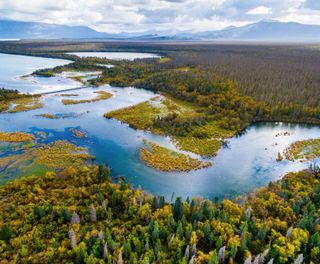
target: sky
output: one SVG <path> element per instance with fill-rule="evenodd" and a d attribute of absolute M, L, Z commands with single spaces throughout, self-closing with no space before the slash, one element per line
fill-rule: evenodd
<path fill-rule="evenodd" d="M 265 19 L 279 20 L 285 22 L 291 21 L 307 24 L 316 24 L 320 25 L 320 0 L 206 0 L 94 0 L 0 0 L 0 19 L 8 19 L 24 21 L 40 22 L 73 25 L 82 25 L 89 26 L 99 31 L 114 33 L 119 32 L 140 32 L 147 31 L 154 32 L 201 31 L 221 29 L 230 26 L 240 26 Z"/>

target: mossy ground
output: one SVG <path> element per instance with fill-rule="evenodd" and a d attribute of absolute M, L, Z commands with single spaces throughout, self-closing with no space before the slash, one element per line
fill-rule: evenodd
<path fill-rule="evenodd" d="M 154 143 L 149 142 L 144 140 L 145 147 L 140 150 L 140 158 L 150 167 L 164 171 L 188 171 L 195 170 L 208 167 L 212 165 L 210 162 L 204 162 L 190 157 L 181 153 L 178 153 L 169 149 L 160 146 Z"/>

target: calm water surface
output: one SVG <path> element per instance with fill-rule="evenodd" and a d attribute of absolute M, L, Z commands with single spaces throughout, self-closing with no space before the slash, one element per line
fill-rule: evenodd
<path fill-rule="evenodd" d="M 71 138 L 68 128 L 73 127 L 84 129 L 88 132 L 89 138 L 78 143 L 87 147 L 91 153 L 97 157 L 98 162 L 106 162 L 112 169 L 113 176 L 124 176 L 136 186 L 141 186 L 144 190 L 170 198 L 173 192 L 178 196 L 202 196 L 212 198 L 216 196 L 221 198 L 227 195 L 232 196 L 248 192 L 279 178 L 288 171 L 295 171 L 308 167 L 308 163 L 293 162 L 289 161 L 276 162 L 277 152 L 281 151 L 291 143 L 297 140 L 320 137 L 320 127 L 287 124 L 283 123 L 265 123 L 252 125 L 244 135 L 230 139 L 229 148 L 221 149 L 216 157 L 212 159 L 214 166 L 209 168 L 187 173 L 164 173 L 147 167 L 139 158 L 139 151 L 144 138 L 169 148 L 175 149 L 169 138 L 155 135 L 146 132 L 134 130 L 116 120 L 104 119 L 103 114 L 109 111 L 145 101 L 155 96 L 152 92 L 131 87 L 125 88 L 117 88 L 106 85 L 98 88 L 90 87 L 75 91 L 79 96 L 71 99 L 93 98 L 96 90 L 104 90 L 112 93 L 113 97 L 108 100 L 84 104 L 64 106 L 60 101 L 67 98 L 58 93 L 43 96 L 44 108 L 31 111 L 13 114 L 4 113 L 0 115 L 0 131 L 23 131 L 30 132 L 45 131 L 50 136 L 48 140 L 65 139 Z M 4 58 L 9 61 L 1 64 L 11 65 L 15 64 L 18 70 L 12 69 L 8 72 L 15 73 L 7 75 L 1 71 L 6 71 L 5 67 L 0 67 L 0 84 L 4 83 L 8 84 L 7 88 L 15 88 L 15 80 L 11 87 L 12 77 L 30 73 L 34 67 L 45 67 L 54 66 L 67 61 L 46 59 L 22 56 L 0 55 L 2 62 Z M 27 80 L 19 80 L 21 91 L 48 89 L 47 82 L 53 82 L 51 89 L 61 89 L 70 87 L 65 78 L 67 84 L 59 82 L 55 87 L 56 78 L 47 78 L 46 83 L 37 82 L 32 84 Z M 47 119 L 36 116 L 43 113 L 60 114 L 72 114 L 81 116 L 62 119 Z M 285 136 L 283 132 L 289 132 L 290 136 Z M 35 59 L 39 63 L 32 66 Z"/>
<path fill-rule="evenodd" d="M 145 53 L 125 52 L 71 52 L 66 54 L 74 55 L 84 58 L 88 57 L 92 57 L 105 58 L 115 60 L 120 60 L 124 59 L 129 60 L 139 59 L 150 58 L 159 58 L 161 57 L 155 54 Z"/>

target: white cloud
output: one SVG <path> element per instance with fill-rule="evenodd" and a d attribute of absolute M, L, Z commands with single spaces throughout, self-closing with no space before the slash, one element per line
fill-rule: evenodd
<path fill-rule="evenodd" d="M 246 14 L 251 15 L 263 15 L 272 14 L 272 9 L 264 6 L 260 6 L 258 7 L 257 7 L 248 11 Z"/>
<path fill-rule="evenodd" d="M 320 10 L 313 10 L 306 8 L 301 9 L 293 8 L 289 8 L 286 13 L 278 18 L 280 21 L 287 22 L 298 22 L 300 23 L 313 25 L 314 24 L 320 25 Z"/>
<path fill-rule="evenodd" d="M 284 21 L 294 21 L 304 23 L 320 24 L 320 13 L 318 0 L 226 0 L 56 0 L 52 1 L 44 0 L 0 0 L 0 19 L 9 19 L 75 25 L 86 25 L 100 31 L 114 32 L 127 31 L 127 32 L 152 30 L 171 31 L 183 30 L 202 31 L 220 29 L 231 25 L 240 26 L 249 23 L 254 22 L 258 19 L 274 19 Z"/>

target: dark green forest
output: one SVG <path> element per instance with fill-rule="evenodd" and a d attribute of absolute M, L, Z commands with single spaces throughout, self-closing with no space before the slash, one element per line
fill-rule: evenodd
<path fill-rule="evenodd" d="M 281 180 L 235 200 L 211 201 L 200 198 L 189 198 L 184 201 L 177 197 L 171 204 L 162 197 L 149 195 L 140 189 L 135 190 L 122 180 L 117 184 L 111 182 L 108 169 L 103 166 L 85 167 L 59 175 L 48 173 L 43 177 L 28 177 L 11 182 L 0 188 L 1 225 L 0 234 L 0 252 L 3 263 L 11 262 L 20 263 L 95 263 L 255 263 L 300 263 L 302 259 L 307 263 L 320 263 L 320 223 L 319 218 L 320 194 L 320 176 L 318 167 L 313 167 L 308 170 L 297 173 L 290 173 Z"/>

